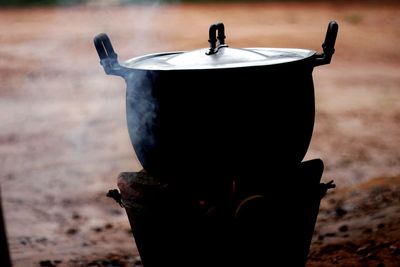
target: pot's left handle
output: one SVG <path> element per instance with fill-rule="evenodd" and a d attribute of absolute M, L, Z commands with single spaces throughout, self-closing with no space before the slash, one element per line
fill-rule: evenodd
<path fill-rule="evenodd" d="M 117 57 L 117 55 L 114 50 L 110 40 L 106 33 L 99 33 L 101 34 L 96 35 L 94 39 L 94 44 L 100 59 L 100 63 L 103 67 L 106 73 L 111 75 L 115 75 L 124 77 L 126 72 L 126 68 L 122 67 L 119 63 Z"/>

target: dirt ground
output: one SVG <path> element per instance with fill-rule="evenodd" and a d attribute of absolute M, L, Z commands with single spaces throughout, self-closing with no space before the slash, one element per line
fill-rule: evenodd
<path fill-rule="evenodd" d="M 226 29 L 227 41 L 232 47 L 294 47 L 320 50 L 328 21 L 334 19 L 339 22 L 340 28 L 334 57 L 331 65 L 316 68 L 313 73 L 316 96 L 316 120 L 313 138 L 306 159 L 322 158 L 326 166 L 323 181 L 335 180 L 337 187 L 323 199 L 307 266 L 399 266 L 400 258 L 400 51 L 400 5 L 268 4 L 205 4 L 201 5 L 136 6 L 108 7 L 97 5 L 62 8 L 0 9 L 0 177 L 3 203 L 12 258 L 15 266 L 137 266 L 138 255 L 124 210 L 104 195 L 109 189 L 115 188 L 118 172 L 140 169 L 129 140 L 125 119 L 125 98 L 124 83 L 120 78 L 104 75 L 91 39 L 100 32 L 108 33 L 121 60 L 152 52 L 195 49 L 208 46 L 208 26 L 216 21 L 224 21 Z"/>

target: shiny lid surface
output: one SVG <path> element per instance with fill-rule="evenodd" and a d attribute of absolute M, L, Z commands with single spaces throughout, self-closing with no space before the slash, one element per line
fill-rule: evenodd
<path fill-rule="evenodd" d="M 312 50 L 288 48 L 247 48 L 239 49 L 227 47 L 220 47 L 217 52 L 211 54 L 207 54 L 208 49 L 200 49 L 188 52 L 172 52 L 152 54 L 139 57 L 133 58 L 121 64 L 125 67 L 134 69 L 153 70 L 169 70 L 204 69 L 218 69 L 273 65 L 282 64 L 301 60 L 313 56 L 316 52 Z"/>

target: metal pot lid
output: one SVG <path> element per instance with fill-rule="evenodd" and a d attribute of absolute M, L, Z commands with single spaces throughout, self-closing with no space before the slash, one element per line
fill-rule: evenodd
<path fill-rule="evenodd" d="M 217 69 L 259 66 L 276 65 L 299 61 L 312 57 L 312 65 L 313 67 L 331 63 L 330 62 L 335 51 L 334 47 L 338 31 L 338 24 L 334 21 L 330 21 L 324 41 L 322 45 L 323 53 L 317 53 L 312 50 L 288 48 L 249 48 L 239 49 L 229 48 L 225 43 L 224 25 L 221 23 L 211 25 L 209 35 L 210 48 L 197 50 L 189 52 L 173 52 L 152 54 L 131 59 L 120 65 L 117 59 L 117 54 L 115 53 L 109 38 L 105 33 L 98 34 L 94 39 L 94 43 L 102 65 L 106 73 L 114 75 L 125 76 L 130 69 L 157 70 L 175 70 L 198 69 Z"/>
<path fill-rule="evenodd" d="M 251 48 L 237 49 L 224 46 L 219 48 L 218 51 L 212 54 L 206 54 L 209 49 L 203 49 L 187 52 L 180 52 L 160 53 L 134 58 L 127 61 L 122 64 L 123 66 L 134 69 L 159 70 L 208 69 L 231 68 L 271 65 L 286 63 L 301 60 L 313 56 L 316 52 L 311 50 L 283 48 Z"/>
<path fill-rule="evenodd" d="M 134 58 L 129 60 L 122 64 L 123 66 L 134 69 L 159 70 L 194 69 L 207 69 L 230 68 L 281 64 L 301 60 L 309 57 L 315 54 L 315 51 L 302 49 L 278 48 L 247 48 L 241 49 L 229 48 L 225 41 L 225 31 L 223 23 L 217 23 L 210 26 L 209 33 L 209 38 L 210 48 L 197 50 L 188 52 L 180 52 L 160 53 Z"/>

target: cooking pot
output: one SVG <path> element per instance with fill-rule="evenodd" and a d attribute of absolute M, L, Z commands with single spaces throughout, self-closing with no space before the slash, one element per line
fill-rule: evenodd
<path fill-rule="evenodd" d="M 274 168 L 278 168 L 284 164 L 299 164 L 307 151 L 313 131 L 315 107 L 312 73 L 314 67 L 330 63 L 339 25 L 334 21 L 329 23 L 322 54 L 312 50 L 288 48 L 250 48 L 238 49 L 229 47 L 225 42 L 225 29 L 222 23 L 213 24 L 209 29 L 209 48 L 185 52 L 181 51 L 151 54 L 130 59 L 122 63 L 118 63 L 117 56 L 107 35 L 103 33 L 96 36 L 94 42 L 102 65 L 107 74 L 120 76 L 125 79 L 127 85 L 126 96 L 126 106 L 127 122 L 130 138 L 137 156 L 144 169 L 154 176 L 165 182 L 171 182 L 171 178 L 200 177 L 213 173 L 217 176 L 242 176 L 249 170 L 258 171 Z"/>

